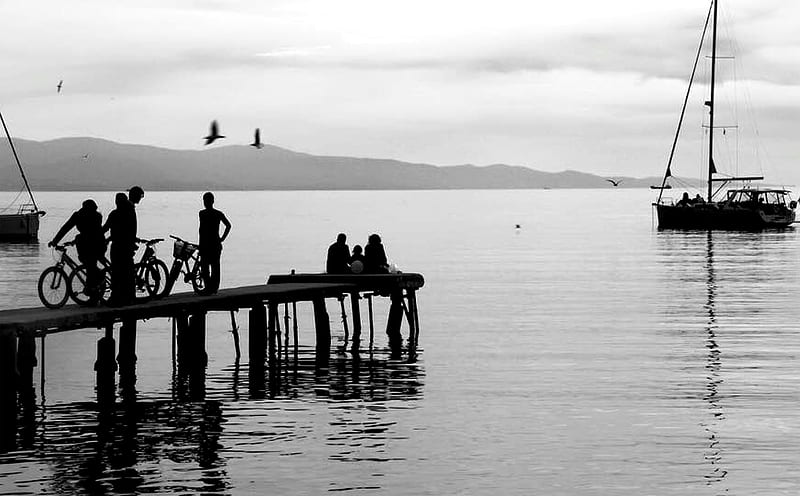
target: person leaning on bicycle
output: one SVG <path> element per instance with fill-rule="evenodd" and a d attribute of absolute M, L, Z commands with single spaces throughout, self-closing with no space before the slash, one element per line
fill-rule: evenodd
<path fill-rule="evenodd" d="M 82 202 L 82 207 L 73 213 L 47 245 L 51 247 L 56 246 L 72 228 L 76 228 L 79 232 L 75 240 L 79 260 L 87 269 L 87 287 L 86 292 L 92 302 L 96 303 L 99 296 L 97 289 L 101 272 L 98 266 L 98 260 L 104 255 L 106 246 L 102 228 L 102 215 L 98 210 L 97 205 L 93 199 L 88 199 Z"/>

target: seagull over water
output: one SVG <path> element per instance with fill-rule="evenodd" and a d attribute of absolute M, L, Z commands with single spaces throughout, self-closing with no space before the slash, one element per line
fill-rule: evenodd
<path fill-rule="evenodd" d="M 612 179 L 604 179 L 609 182 L 615 187 L 617 187 L 622 181 L 622 179 L 616 181 Z"/>
<path fill-rule="evenodd" d="M 260 128 L 256 128 L 255 131 L 254 138 L 254 142 L 249 145 L 252 146 L 256 148 L 256 149 L 260 149 L 264 146 L 260 138 Z"/>
<path fill-rule="evenodd" d="M 63 82 L 63 80 L 60 80 L 57 86 L 57 93 L 60 93 L 62 88 Z"/>
<path fill-rule="evenodd" d="M 209 145 L 218 139 L 225 138 L 225 136 L 219 134 L 218 129 L 218 125 L 216 119 L 211 122 L 210 128 L 209 135 L 204 138 L 206 140 L 205 145 Z"/>

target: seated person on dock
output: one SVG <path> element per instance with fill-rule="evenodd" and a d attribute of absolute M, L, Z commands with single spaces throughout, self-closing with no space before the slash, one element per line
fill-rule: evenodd
<path fill-rule="evenodd" d="M 381 273 L 389 273 L 389 267 L 387 258 L 379 234 L 371 234 L 368 239 L 368 243 L 365 249 L 365 262 L 364 273 L 376 274 Z"/>
<path fill-rule="evenodd" d="M 98 212 L 97 204 L 91 199 L 87 199 L 82 204 L 81 210 L 75 211 L 59 230 L 54 237 L 47 245 L 51 247 L 57 245 L 61 240 L 73 227 L 77 229 L 79 234 L 75 237 L 75 241 L 79 260 L 87 269 L 86 293 L 94 302 L 98 296 L 96 287 L 100 279 L 100 270 L 98 266 L 98 261 L 105 252 L 106 246 L 102 228 L 102 214 Z"/>
<path fill-rule="evenodd" d="M 355 274 L 361 274 L 364 270 L 365 262 L 365 258 L 362 252 L 362 247 L 359 245 L 354 245 L 352 256 L 350 258 L 350 264 L 351 272 Z"/>
<path fill-rule="evenodd" d="M 704 198 L 698 193 L 693 200 L 693 203 L 696 204 L 704 204 L 705 202 Z"/>
<path fill-rule="evenodd" d="M 347 274 L 351 272 L 349 263 L 350 257 L 350 251 L 348 246 L 346 243 L 346 234 L 340 232 L 337 237 L 337 241 L 329 246 L 327 254 L 326 267 L 326 272 L 329 274 Z"/>

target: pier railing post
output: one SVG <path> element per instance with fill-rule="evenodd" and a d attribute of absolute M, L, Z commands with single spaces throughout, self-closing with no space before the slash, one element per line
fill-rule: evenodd
<path fill-rule="evenodd" d="M 330 355 L 330 345 L 331 341 L 330 322 L 326 307 L 324 298 L 315 298 L 313 302 L 316 336 L 316 350 L 317 358 L 321 359 Z"/>
<path fill-rule="evenodd" d="M 352 345 L 352 352 L 357 353 L 360 347 L 360 343 L 362 326 L 361 320 L 359 300 L 361 295 L 357 292 L 352 292 L 350 295 L 353 324 Z"/>

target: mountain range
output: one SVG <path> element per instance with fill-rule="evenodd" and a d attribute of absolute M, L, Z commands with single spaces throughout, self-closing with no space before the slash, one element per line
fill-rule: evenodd
<path fill-rule="evenodd" d="M 572 170 L 555 173 L 539 171 L 522 166 L 500 164 L 485 166 L 464 165 L 444 166 L 403 162 L 398 160 L 310 155 L 270 145 L 258 149 L 248 146 L 221 146 L 200 150 L 179 150 L 132 144 L 123 144 L 96 138 L 62 138 L 43 142 L 21 139 L 13 140 L 32 190 L 122 190 L 138 183 L 147 190 L 395 190 L 422 189 L 523 189 L 562 188 L 609 188 L 614 186 L 604 177 Z M 0 190 L 18 190 L 22 183 L 8 143 L 4 141 L 0 147 Z M 615 176 L 620 188 L 641 188 L 660 183 L 661 177 L 636 178 Z M 696 180 L 681 180 L 685 182 L 701 184 Z"/>

